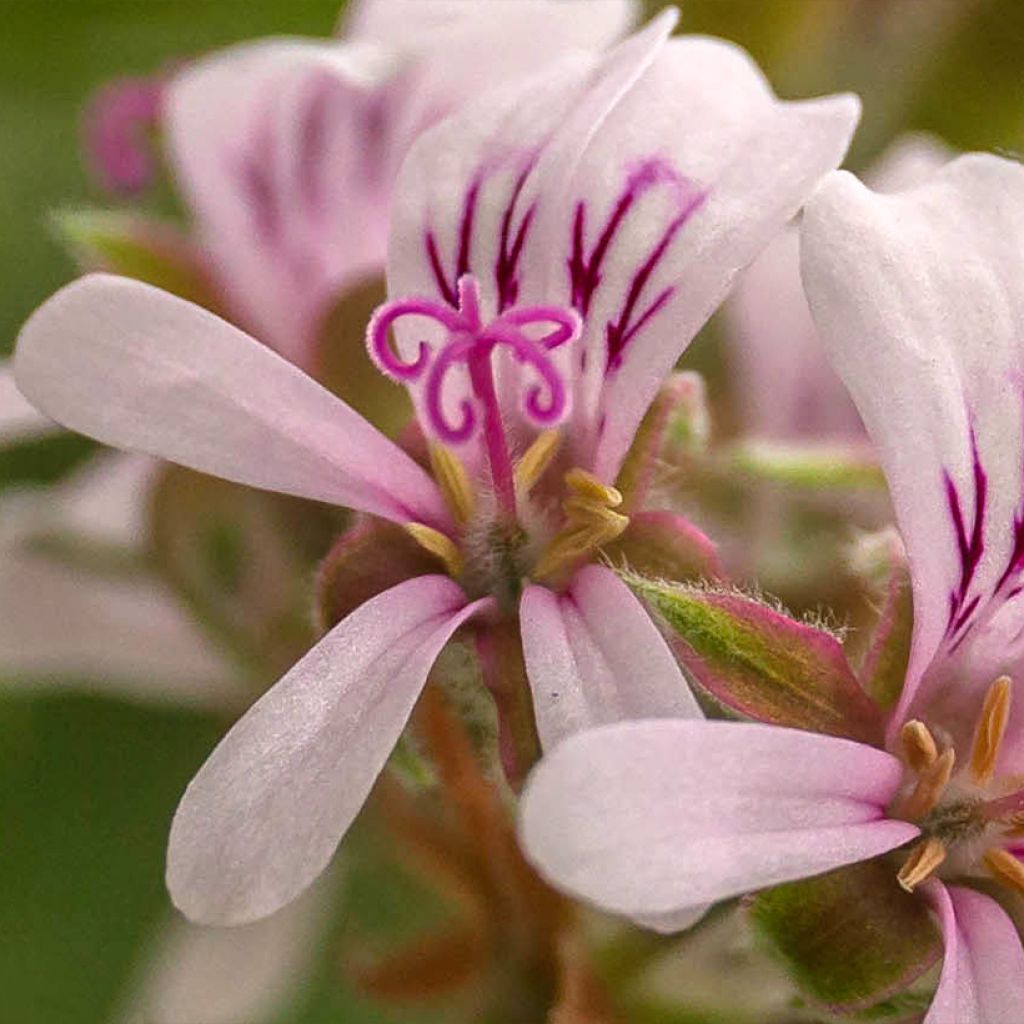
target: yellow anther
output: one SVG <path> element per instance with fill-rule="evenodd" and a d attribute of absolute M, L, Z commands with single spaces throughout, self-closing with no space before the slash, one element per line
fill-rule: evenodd
<path fill-rule="evenodd" d="M 453 541 L 445 534 L 427 525 L 416 522 L 404 523 L 405 530 L 419 545 L 442 561 L 450 576 L 456 577 L 460 575 L 465 565 L 460 551 Z"/>
<path fill-rule="evenodd" d="M 994 877 L 1003 884 L 1024 895 L 1024 863 L 1007 850 L 1000 848 L 991 848 L 983 856 L 984 862 Z"/>
<path fill-rule="evenodd" d="M 465 525 L 472 516 L 475 506 L 475 494 L 468 474 L 461 460 L 445 446 L 435 443 L 430 446 L 429 454 L 433 473 L 447 505 L 458 525 Z"/>
<path fill-rule="evenodd" d="M 974 780 L 980 784 L 987 783 L 993 775 L 1009 717 L 1013 684 L 1008 676 L 1001 676 L 992 683 L 986 695 L 976 729 L 971 756 L 970 769 Z"/>
<path fill-rule="evenodd" d="M 913 892 L 916 887 L 930 878 L 946 859 L 947 851 L 945 845 L 938 839 L 932 837 L 925 840 L 914 848 L 898 873 L 897 878 L 901 887 L 908 892 Z"/>
<path fill-rule="evenodd" d="M 575 468 L 566 473 L 565 484 L 580 497 L 591 500 L 607 507 L 614 508 L 622 504 L 623 497 L 620 491 L 613 487 L 602 483 L 597 477 L 585 470 L 579 468 Z"/>
<path fill-rule="evenodd" d="M 901 731 L 901 742 L 905 760 L 913 772 L 918 773 L 930 767 L 938 759 L 938 750 L 934 737 L 925 724 L 917 720 L 911 720 L 904 725 Z"/>
<path fill-rule="evenodd" d="M 922 818 L 935 808 L 951 777 L 955 763 L 955 754 L 953 748 L 948 748 L 930 765 L 919 773 L 917 784 L 902 806 L 899 815 L 913 821 Z"/>
<path fill-rule="evenodd" d="M 561 432 L 556 429 L 548 429 L 539 434 L 516 465 L 514 472 L 517 492 L 525 494 L 529 492 L 545 472 L 556 455 L 561 442 Z"/>

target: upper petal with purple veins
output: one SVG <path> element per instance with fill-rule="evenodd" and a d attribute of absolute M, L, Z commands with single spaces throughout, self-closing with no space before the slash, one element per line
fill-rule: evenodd
<path fill-rule="evenodd" d="M 480 282 L 485 307 L 491 315 L 522 304 L 573 307 L 584 320 L 582 343 L 562 358 L 561 368 L 574 387 L 573 437 L 576 460 L 607 480 L 613 479 L 640 420 L 663 377 L 724 294 L 734 274 L 796 210 L 822 174 L 840 160 L 858 111 L 848 97 L 806 104 L 778 104 L 747 57 L 726 44 L 700 39 L 667 40 L 675 15 L 667 12 L 598 62 L 572 59 L 523 87 L 491 95 L 420 139 L 403 169 L 389 252 L 389 292 L 395 297 L 434 295 L 452 305 L 457 278 L 469 272 Z M 399 345 L 415 352 L 416 337 L 399 333 Z"/>

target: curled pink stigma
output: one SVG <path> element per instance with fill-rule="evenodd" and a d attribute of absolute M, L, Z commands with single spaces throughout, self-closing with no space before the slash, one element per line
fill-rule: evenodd
<path fill-rule="evenodd" d="M 469 274 L 458 281 L 458 309 L 428 298 L 403 299 L 385 303 L 375 311 L 368 328 L 367 343 L 372 360 L 385 375 L 407 384 L 425 378 L 425 409 L 430 426 L 442 442 L 461 443 L 472 437 L 480 420 L 500 422 L 490 361 L 495 350 L 503 348 L 519 363 L 533 372 L 537 380 L 524 391 L 522 406 L 524 414 L 538 426 L 547 427 L 559 422 L 566 410 L 569 398 L 565 381 L 548 353 L 579 338 L 583 324 L 574 310 L 557 306 L 526 306 L 509 309 L 485 325 L 481 319 L 479 283 Z M 389 336 L 392 326 L 403 317 L 419 317 L 434 321 L 445 330 L 445 341 L 436 348 L 424 340 L 419 341 L 416 357 L 406 361 L 393 349 Z M 461 400 L 454 421 L 445 409 L 444 390 L 450 371 L 461 364 L 468 368 L 473 397 Z"/>

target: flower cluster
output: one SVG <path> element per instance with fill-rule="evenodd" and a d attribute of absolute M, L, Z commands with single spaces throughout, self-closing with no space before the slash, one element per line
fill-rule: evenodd
<path fill-rule="evenodd" d="M 1024 697 L 1013 692 L 1024 647 L 1024 304 L 1024 170 L 1007 160 L 912 149 L 867 187 L 839 167 L 859 117 L 854 96 L 780 102 L 742 51 L 712 38 L 674 36 L 674 9 L 618 42 L 632 14 L 628 4 L 539 2 L 493 9 L 379 1 L 358 7 L 344 43 L 259 43 L 181 68 L 153 90 L 107 95 L 96 154 L 110 176 L 138 188 L 147 164 L 118 146 L 118 124 L 135 109 L 164 130 L 176 176 L 195 216 L 193 251 L 219 296 L 214 311 L 129 277 L 91 273 L 56 293 L 23 327 L 14 363 L 18 387 L 34 406 L 73 431 L 238 484 L 353 510 L 318 574 L 324 635 L 236 722 L 185 791 L 171 829 L 166 880 L 175 903 L 193 922 L 249 924 L 293 902 L 326 868 L 455 645 L 465 648 L 497 717 L 497 754 L 526 860 L 556 891 L 663 933 L 691 928 L 715 904 L 757 892 L 753 914 L 776 928 L 782 893 L 799 880 L 828 878 L 857 902 L 861 863 L 882 867 L 879 902 L 942 934 L 945 956 L 926 1024 L 1015 1024 L 1024 1005 L 1024 947 L 1002 900 L 1024 895 Z M 899 528 L 861 545 L 883 559 L 888 581 L 862 658 L 823 627 L 800 622 L 725 582 L 730 563 L 656 483 L 662 470 L 721 473 L 678 456 L 680 432 L 698 431 L 694 379 L 673 372 L 684 351 L 750 264 L 729 306 L 749 428 L 791 445 L 824 438 L 855 448 L 870 477 L 881 464 Z M 314 377 L 325 317 L 384 266 L 388 294 L 361 326 L 370 360 L 415 412 L 392 438 Z M 934 961 L 934 943 L 858 999 L 862 1009 L 912 985 Z"/>

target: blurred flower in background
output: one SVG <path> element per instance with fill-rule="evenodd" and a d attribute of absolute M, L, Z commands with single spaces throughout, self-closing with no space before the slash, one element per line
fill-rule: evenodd
<path fill-rule="evenodd" d="M 508 793 L 489 766 L 498 752 L 494 707 L 478 698 L 480 663 L 461 639 L 451 646 L 333 872 L 293 906 L 243 930 L 201 930 L 170 915 L 161 884 L 167 825 L 179 795 L 224 729 L 306 650 L 351 596 L 337 573 L 373 563 L 376 535 L 341 511 L 232 484 L 140 456 L 108 452 L 45 421 L 21 397 L 0 373 L 0 768 L 0 932 L 17 938 L 0 949 L 0 980 L 12 1021 L 36 1024 L 324 1024 L 328 1021 L 537 1021 L 570 1024 L 705 1020 L 749 1024 L 833 1019 L 843 999 L 824 999 L 796 968 L 787 974 L 751 944 L 745 912 L 718 907 L 701 927 L 676 939 L 655 938 L 571 906 L 544 886 L 522 860 L 511 832 Z M 400 165 L 420 133 L 490 88 L 501 90 L 574 48 L 602 52 L 658 8 L 625 0 L 364 0 L 338 12 L 336 0 L 124 4 L 63 2 L 12 7 L 1 46 L 5 124 L 3 353 L 30 309 L 73 274 L 56 240 L 83 270 L 111 270 L 166 289 L 227 318 L 317 379 L 424 464 L 427 450 L 409 423 L 411 403 L 373 367 L 363 344 L 369 314 L 385 298 L 384 267 Z M 898 628 L 907 605 L 899 542 L 880 528 L 892 519 L 883 479 L 854 407 L 821 353 L 799 282 L 796 227 L 780 234 L 741 278 L 722 315 L 704 329 L 640 429 L 647 455 L 623 471 L 655 514 L 685 515 L 719 545 L 727 578 L 760 586 L 829 630 L 787 633 L 792 650 L 833 651 L 840 638 L 853 663 L 882 672 L 878 622 Z M 784 98 L 855 91 L 866 108 L 848 163 L 878 189 L 895 190 L 926 175 L 960 149 L 1024 149 L 1019 63 L 1024 15 L 1015 0 L 694 0 L 684 6 L 682 31 L 719 34 L 747 48 Z M 928 987 L 872 1008 L 899 1021 L 927 1006 Z M 916 956 L 935 952 L 928 918 L 905 918 Z M 675 649 L 706 697 L 722 682 Z M 819 975 L 841 980 L 841 965 L 816 963 Z M 580 597 L 571 589 L 551 598 L 567 608 Z M 348 545 L 322 560 L 344 530 Z"/>

